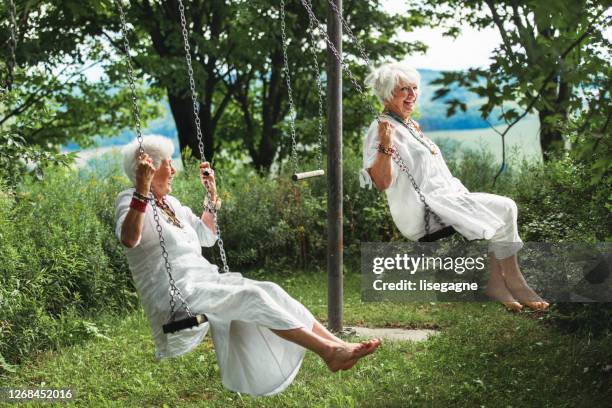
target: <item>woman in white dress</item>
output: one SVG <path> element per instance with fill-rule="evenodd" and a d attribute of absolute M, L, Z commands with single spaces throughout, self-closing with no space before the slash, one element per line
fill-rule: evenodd
<path fill-rule="evenodd" d="M 178 356 L 188 352 L 200 343 L 210 327 L 223 383 L 229 389 L 254 395 L 272 395 L 282 391 L 294 380 L 303 359 L 305 348 L 313 351 L 321 357 L 332 372 L 351 368 L 360 358 L 375 351 L 380 344 L 379 339 L 355 343 L 347 343 L 336 337 L 320 324 L 304 306 L 290 296 L 279 286 L 271 282 L 260 282 L 242 277 L 239 273 L 219 273 L 217 266 L 208 262 L 201 254 L 201 247 L 214 245 L 217 238 L 212 212 L 204 211 L 201 217 L 196 217 L 190 209 L 171 196 L 173 177 L 176 171 L 172 164 L 173 142 L 157 135 L 143 139 L 144 155 L 140 155 L 137 140 L 124 149 L 124 169 L 135 187 L 119 193 L 116 205 L 116 235 L 124 246 L 132 276 L 142 304 L 150 323 L 158 359 Z M 169 283 L 152 209 L 146 198 L 150 190 L 154 195 L 174 281 L 192 312 L 206 315 L 208 322 L 197 327 L 170 334 L 163 333 L 162 326 L 168 321 L 170 313 Z M 216 194 L 214 171 L 204 162 L 201 166 L 201 180 L 210 192 L 216 207 L 221 206 Z"/>
<path fill-rule="evenodd" d="M 519 269 L 516 253 L 524 246 L 518 234 L 516 203 L 511 198 L 485 193 L 472 193 L 456 178 L 452 176 L 437 145 L 422 133 L 418 124 L 411 117 L 420 92 L 420 76 L 416 70 L 402 63 L 388 63 L 377 68 L 366 79 L 366 83 L 384 105 L 384 113 L 370 125 L 364 141 L 362 180 L 363 187 L 373 184 L 381 191 L 385 190 L 393 219 L 400 232 L 414 242 L 426 234 L 424 215 L 425 208 L 410 179 L 391 156 L 399 154 L 403 160 L 432 211 L 439 216 L 443 224 L 451 226 L 468 240 L 483 239 L 490 241 L 491 276 L 486 292 L 491 298 L 503 302 L 506 307 L 512 310 L 521 310 L 523 304 L 538 310 L 546 309 L 549 305 L 530 288 Z M 429 217 L 431 233 L 443 227 L 434 217 Z"/>

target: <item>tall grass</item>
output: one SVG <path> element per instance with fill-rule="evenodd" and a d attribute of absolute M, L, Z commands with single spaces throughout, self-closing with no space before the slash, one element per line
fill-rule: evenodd
<path fill-rule="evenodd" d="M 70 170 L 56 169 L 48 172 L 42 183 L 27 179 L 17 191 L 0 193 L 0 260 L 0 361 L 16 362 L 33 351 L 62 345 L 97 334 L 88 321 L 88 316 L 102 312 L 119 312 L 132 309 L 137 305 L 123 255 L 111 229 L 114 195 L 125 181 L 116 175 L 102 178 L 91 175 L 84 176 Z"/>

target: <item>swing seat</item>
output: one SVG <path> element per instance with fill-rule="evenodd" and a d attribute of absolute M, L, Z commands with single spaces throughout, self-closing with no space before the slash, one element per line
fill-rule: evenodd
<path fill-rule="evenodd" d="M 202 314 L 196 314 L 198 315 L 177 320 L 167 323 L 162 326 L 163 333 L 167 334 L 194 327 L 199 325 L 208 321 L 207 317 Z"/>
<path fill-rule="evenodd" d="M 440 239 L 448 237 L 456 233 L 456 231 L 452 226 L 448 226 L 432 233 L 424 236 L 419 239 L 418 242 L 434 242 L 440 240 Z"/>
<path fill-rule="evenodd" d="M 309 178 L 315 177 L 322 176 L 325 174 L 324 170 L 320 169 L 312 171 L 298 173 L 294 173 L 292 177 L 292 181 L 297 181 Z"/>

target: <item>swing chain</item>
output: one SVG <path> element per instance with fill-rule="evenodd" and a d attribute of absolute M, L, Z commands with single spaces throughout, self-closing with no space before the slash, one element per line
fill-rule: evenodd
<path fill-rule="evenodd" d="M 193 107 L 196 130 L 196 134 L 198 141 L 198 145 L 202 162 L 206 161 L 204 152 L 203 135 L 201 129 L 201 122 L 199 116 L 199 105 L 197 99 L 197 93 L 195 85 L 194 72 L 192 66 L 192 60 L 190 52 L 190 47 L 188 38 L 187 23 L 185 15 L 185 8 L 182 0 L 178 0 L 178 5 L 180 17 L 181 29 L 184 43 L 185 57 L 186 61 Z M 223 265 L 223 269 L 225 273 L 229 272 L 226 253 L 224 249 L 224 244 L 221 235 L 221 231 L 219 227 L 217 211 L 213 204 L 209 211 L 213 214 L 214 223 L 217 233 L 217 240 L 220 254 Z M 208 202 L 213 203 L 212 194 L 206 187 Z"/>
<path fill-rule="evenodd" d="M 123 40 L 124 50 L 126 54 L 125 60 L 128 68 L 128 72 L 129 86 L 131 91 L 132 111 L 134 120 L 136 127 L 136 133 L 139 145 L 139 154 L 141 158 L 144 154 L 144 150 L 142 146 L 143 140 L 141 125 L 141 119 L 136 90 L 134 82 L 134 74 L 130 52 L 129 41 L 127 37 L 127 23 L 125 13 L 122 5 L 121 0 L 117 0 L 120 13 L 121 26 L 120 28 Z"/>
<path fill-rule="evenodd" d="M 179 289 L 176 285 L 171 272 L 171 266 L 163 235 L 159 216 L 153 193 L 150 192 L 149 201 L 152 207 L 153 215 L 156 225 L 156 230 L 158 234 L 160 246 L 164 263 L 170 286 L 169 290 L 170 298 L 170 310 L 171 320 L 175 317 L 176 297 L 181 301 L 181 308 L 183 308 L 190 318 L 194 316 L 182 295 Z M 128 70 L 128 78 L 131 90 L 133 114 L 136 125 L 136 129 L 139 146 L 139 157 L 144 156 L 143 139 L 141 129 L 141 122 L 135 87 L 133 67 L 131 61 L 130 48 L 127 33 L 128 31 L 126 19 L 121 0 L 117 0 L 121 22 L 121 31 Z"/>
<path fill-rule="evenodd" d="M 153 210 L 153 215 L 156 225 L 156 231 L 157 231 L 164 261 L 165 268 L 167 272 L 169 282 L 170 306 L 170 316 L 173 321 L 176 313 L 175 309 L 176 303 L 175 299 L 178 298 L 181 302 L 181 307 L 187 314 L 190 318 L 194 316 L 188 305 L 183 297 L 181 292 L 176 285 L 171 272 L 171 265 L 170 265 L 168 253 L 165 246 L 165 240 L 163 237 L 159 215 L 156 203 L 152 193 L 149 202 L 150 202 Z"/>
<path fill-rule="evenodd" d="M 352 72 L 350 68 L 332 42 L 327 34 L 323 30 L 322 34 L 329 48 L 335 57 L 337 61 L 341 64 L 342 69 L 347 75 L 353 86 L 364 99 L 367 99 L 362 87 L 354 77 Z M 314 13 L 312 9 L 311 5 L 308 0 L 300 0 L 302 4 L 305 8 L 310 18 L 318 27 L 322 27 L 322 23 L 318 19 Z M 368 104 L 368 106 L 375 117 L 378 115 L 372 106 Z"/>
<path fill-rule="evenodd" d="M 200 153 L 201 160 L 202 162 L 206 161 L 204 150 L 203 137 L 201 129 L 201 123 L 199 115 L 199 111 L 198 94 L 197 94 L 192 64 L 192 60 L 188 38 L 187 24 L 185 14 L 185 8 L 182 0 L 178 0 L 178 4 L 180 15 L 180 21 L 182 29 L 182 33 L 184 44 L 185 56 L 188 72 L 189 82 L 193 107 L 194 119 L 196 127 L 196 133 L 198 141 L 198 146 Z"/>
<path fill-rule="evenodd" d="M 294 108 L 293 93 L 291 85 L 291 79 L 288 61 L 288 54 L 287 50 L 288 48 L 286 32 L 285 0 L 281 0 L 280 16 L 281 18 L 281 26 L 282 44 L 284 64 L 283 71 L 284 69 L 288 93 L 289 104 L 290 128 L 291 142 L 292 140 L 291 155 L 294 169 L 294 173 L 298 173 L 298 161 L 296 139 L 295 121 L 296 117 L 296 113 Z"/>
<path fill-rule="evenodd" d="M 396 163 L 402 172 L 407 175 L 411 183 L 424 207 L 425 212 L 424 216 L 426 236 L 430 234 L 430 217 L 433 216 L 434 220 L 443 227 L 445 226 L 438 214 L 433 211 L 427 203 L 425 197 L 400 154 L 396 146 L 394 146 L 394 151 L 392 158 Z M 321 32 L 329 48 L 349 78 L 354 87 L 363 99 L 367 100 L 367 97 L 361 86 L 354 77 L 350 68 L 338 51 L 325 31 Z M 359 42 L 348 25 L 337 6 L 331 0 L 327 0 L 334 12 L 340 19 L 345 30 L 357 48 L 361 56 L 369 67 L 370 61 L 366 54 L 364 49 Z M 309 0 L 300 0 L 307 12 L 311 21 L 314 21 L 319 28 L 322 25 L 314 13 Z M 366 105 L 379 124 L 380 122 L 380 116 L 370 103 Z"/>
<path fill-rule="evenodd" d="M 361 58 L 366 62 L 366 66 L 370 66 L 370 61 L 365 51 L 365 50 L 361 44 L 357 39 L 352 30 L 345 19 L 335 3 L 331 0 L 327 0 L 330 6 L 334 12 L 339 18 L 346 32 L 353 43 L 359 52 Z"/>
<path fill-rule="evenodd" d="M 407 165 L 399 153 L 397 146 L 394 145 L 392 157 L 400 169 L 402 171 L 407 175 L 410 181 L 418 195 L 420 200 L 423 204 L 425 213 L 424 217 L 425 223 L 425 236 L 430 235 L 430 216 L 433 215 L 434 220 L 443 227 L 447 226 L 442 222 L 442 221 L 438 214 L 435 213 L 426 202 L 425 198 L 416 181 L 408 169 Z"/>
<path fill-rule="evenodd" d="M 317 48 L 315 33 L 316 24 L 309 14 L 309 28 L 311 47 L 310 47 L 317 77 L 318 103 L 318 135 L 317 139 L 318 145 L 317 160 L 320 168 L 323 168 L 323 158 L 322 160 L 323 142 L 323 92 L 320 68 L 317 56 Z"/>

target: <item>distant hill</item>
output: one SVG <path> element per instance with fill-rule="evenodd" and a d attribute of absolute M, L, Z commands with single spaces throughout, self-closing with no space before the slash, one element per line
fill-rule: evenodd
<path fill-rule="evenodd" d="M 432 101 L 431 99 L 437 89 L 429 84 L 441 75 L 441 71 L 421 69 L 419 71 L 422 77 L 421 94 L 418 105 L 419 122 L 425 131 L 441 131 L 490 128 L 487 122 L 480 118 L 480 114 L 478 110 L 482 103 L 478 96 L 464 89 L 453 90 L 445 99 L 458 98 L 464 101 L 468 107 L 467 112 L 459 112 L 451 117 L 446 117 L 447 108 L 443 100 Z M 158 134 L 173 139 L 178 151 L 178 143 L 174 121 L 168 104 L 166 102 L 164 116 L 153 121 L 143 130 L 143 134 Z M 96 146 L 103 147 L 121 146 L 133 140 L 134 134 L 132 130 L 125 130 L 120 134 L 111 138 L 96 137 Z M 62 147 L 64 151 L 71 151 L 80 150 L 79 144 L 74 143 L 68 143 Z M 489 120 L 494 126 L 502 124 L 502 121 L 496 119 L 496 113 Z"/>
<path fill-rule="evenodd" d="M 437 88 L 429 83 L 441 76 L 441 71 L 423 69 L 418 71 L 421 75 L 421 94 L 420 99 L 417 105 L 420 116 L 418 120 L 424 131 L 475 129 L 489 128 L 489 124 L 480 117 L 479 109 L 484 102 L 479 96 L 465 89 L 453 89 L 444 99 L 432 101 L 432 98 Z M 459 111 L 454 115 L 450 117 L 446 117 L 447 105 L 443 102 L 455 98 L 465 102 L 468 108 L 466 112 Z M 493 112 L 489 120 L 493 126 L 502 125 L 503 121 L 496 118 L 499 116 L 499 110 Z"/>

